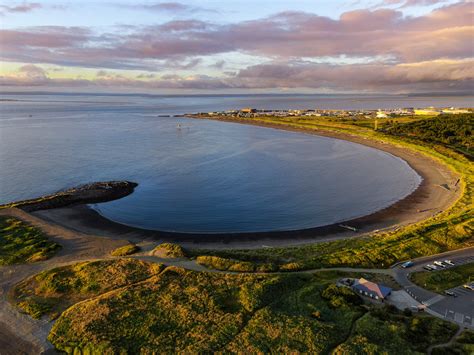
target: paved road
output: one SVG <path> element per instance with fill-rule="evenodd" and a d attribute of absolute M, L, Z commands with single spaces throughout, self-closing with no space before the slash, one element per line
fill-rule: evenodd
<path fill-rule="evenodd" d="M 424 271 L 423 266 L 430 264 L 437 260 L 443 261 L 447 259 L 453 261 L 456 265 L 460 265 L 474 262 L 474 247 L 469 248 L 417 259 L 412 261 L 416 264 L 408 269 L 402 269 L 399 265 L 393 268 L 395 280 L 415 299 L 428 307 L 430 311 L 441 317 L 467 327 L 474 328 L 474 291 L 465 289 L 461 286 L 451 289 L 458 297 L 443 295 L 424 289 L 410 281 L 409 276 L 412 272 Z"/>

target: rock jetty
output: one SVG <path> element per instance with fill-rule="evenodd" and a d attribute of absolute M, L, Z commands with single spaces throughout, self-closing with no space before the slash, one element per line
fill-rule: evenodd
<path fill-rule="evenodd" d="M 0 205 L 0 209 L 16 207 L 28 212 L 36 211 L 40 210 L 58 208 L 80 204 L 88 204 L 106 202 L 124 197 L 132 193 L 138 184 L 133 182 L 125 181 L 109 181 L 105 182 L 96 182 L 79 186 L 35 199 L 26 200 Z"/>

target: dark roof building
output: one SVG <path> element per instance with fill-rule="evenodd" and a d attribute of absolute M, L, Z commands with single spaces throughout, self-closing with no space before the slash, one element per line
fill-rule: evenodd
<path fill-rule="evenodd" d="M 389 296 L 392 290 L 391 288 L 371 282 L 363 278 L 354 281 L 352 288 L 357 293 L 376 299 L 380 299 L 382 300 Z"/>

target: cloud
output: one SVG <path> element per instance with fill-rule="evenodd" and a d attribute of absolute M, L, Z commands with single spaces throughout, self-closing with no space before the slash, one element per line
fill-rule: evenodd
<path fill-rule="evenodd" d="M 0 14 L 11 13 L 25 13 L 30 12 L 43 7 L 40 3 L 29 3 L 25 2 L 20 4 L 8 6 L 9 5 L 0 5 Z"/>
<path fill-rule="evenodd" d="M 2 60 L 115 69 L 142 69 L 153 70 L 159 60 L 183 60 L 194 57 L 233 52 L 238 52 L 259 56 L 286 58 L 311 57 L 315 58 L 336 56 L 359 57 L 384 56 L 397 62 L 430 60 L 440 58 L 464 58 L 473 56 L 472 38 L 473 34 L 473 7 L 467 3 L 459 3 L 435 10 L 426 15 L 418 17 L 405 17 L 402 12 L 390 9 L 358 10 L 343 13 L 338 20 L 313 14 L 300 12 L 285 12 L 262 19 L 225 25 L 220 25 L 194 20 L 173 21 L 155 26 L 138 27 L 125 33 L 111 32 L 98 34 L 87 28 L 69 27 L 34 27 L 23 29 L 0 31 L 2 42 Z"/>
<path fill-rule="evenodd" d="M 437 86 L 457 88 L 472 86 L 472 59 L 474 55 L 472 41 L 474 27 L 472 22 L 473 10 L 472 3 L 460 2 L 439 8 L 421 16 L 405 16 L 401 10 L 389 8 L 363 9 L 345 12 L 337 19 L 304 12 L 287 11 L 256 20 L 222 24 L 193 19 L 175 20 L 152 26 L 131 26 L 125 31 L 118 27 L 106 32 L 98 33 L 87 27 L 47 26 L 0 30 L 1 47 L 0 59 L 7 61 L 98 68 L 95 80 L 75 79 L 71 81 L 23 76 L 19 82 L 37 85 L 37 81 L 53 85 L 109 85 L 157 88 L 189 88 L 199 89 L 301 87 L 341 90 L 397 90 L 405 85 L 416 91 L 426 88 L 435 90 Z M 245 63 L 227 68 L 225 61 L 219 59 L 242 54 L 246 57 Z M 135 69 L 148 72 L 125 77 L 108 71 Z M 214 76 L 181 74 L 208 68 L 213 73 L 218 69 L 222 73 Z M 422 3 L 414 0 L 386 0 L 396 5 Z M 14 83 L 18 76 L 3 76 L 2 83 Z M 171 9 L 176 3 L 158 3 Z M 158 72 L 168 73 L 159 77 Z"/>
<path fill-rule="evenodd" d="M 136 78 L 139 79 L 153 79 L 157 76 L 155 74 L 151 73 L 144 73 L 137 75 Z"/>
<path fill-rule="evenodd" d="M 418 6 L 429 6 L 446 3 L 449 0 L 385 0 L 373 6 L 372 8 L 376 8 L 390 6 L 397 6 L 397 8 L 404 8 Z"/>
<path fill-rule="evenodd" d="M 186 11 L 190 9 L 190 7 L 191 6 L 176 2 L 165 2 L 161 3 L 157 3 L 149 5 L 141 5 L 141 7 L 146 8 L 144 9 L 163 11 L 170 11 L 174 12 L 179 11 Z"/>
<path fill-rule="evenodd" d="M 146 3 L 130 5 L 124 5 L 129 8 L 146 10 L 147 11 L 165 12 L 172 13 L 185 13 L 208 12 L 215 12 L 217 11 L 206 8 L 195 6 L 193 6 L 178 2 L 159 2 L 157 3 Z M 118 6 L 124 6 L 123 4 Z"/>
<path fill-rule="evenodd" d="M 115 87 L 153 89 L 191 89 L 196 90 L 239 89 L 306 88 L 342 91 L 392 92 L 401 91 L 446 91 L 447 87 L 453 90 L 474 90 L 474 58 L 463 60 L 439 60 L 392 65 L 382 64 L 368 64 L 340 65 L 320 64 L 304 62 L 272 63 L 250 66 L 228 76 L 224 77 L 215 77 L 204 75 L 191 75 L 185 76 L 174 74 L 169 74 L 158 77 L 142 74 L 134 78 L 127 78 L 118 74 L 99 71 L 95 80 L 71 79 L 51 79 L 42 76 L 29 75 L 0 78 L 0 85 L 7 86 L 27 85 L 34 86 L 44 85 L 53 87 L 69 86 L 74 87 L 78 86 Z M 27 68 L 26 72 L 35 72 L 34 68 Z"/>
<path fill-rule="evenodd" d="M 215 64 L 210 65 L 210 67 L 215 68 L 221 70 L 223 69 L 226 63 L 224 60 L 220 60 L 214 63 Z"/>
<path fill-rule="evenodd" d="M 21 66 L 19 69 L 19 73 L 23 75 L 25 77 L 33 79 L 45 79 L 46 77 L 46 71 L 41 68 L 35 65 L 31 64 L 26 64 L 28 65 Z"/>

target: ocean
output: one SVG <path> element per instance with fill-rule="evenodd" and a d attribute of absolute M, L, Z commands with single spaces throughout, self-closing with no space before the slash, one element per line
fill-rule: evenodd
<path fill-rule="evenodd" d="M 120 223 L 150 229 L 185 232 L 204 232 L 208 233 L 289 230 L 321 226 L 369 214 L 388 206 L 411 193 L 420 182 L 420 177 L 402 160 L 387 153 L 357 144 L 335 139 L 232 123 L 159 116 L 240 108 L 246 106 L 265 109 L 306 108 L 341 108 L 346 109 L 439 106 L 468 106 L 469 97 L 417 97 L 276 95 L 190 96 L 55 94 L 3 94 L 0 103 L 0 203 L 35 197 L 89 182 L 108 180 L 130 180 L 140 184 L 134 193 L 122 199 L 92 206 L 104 216 Z"/>

